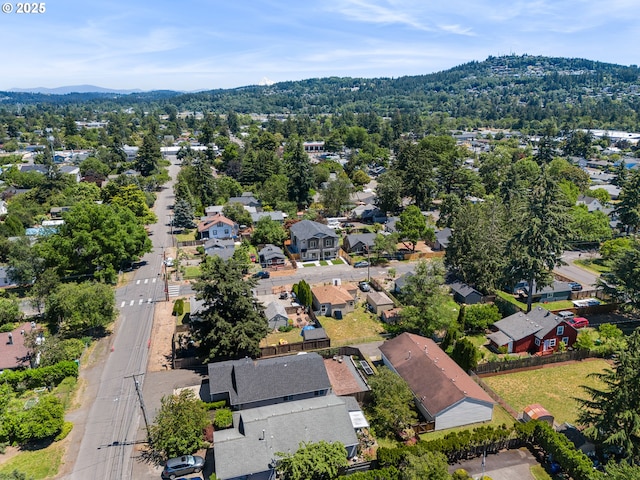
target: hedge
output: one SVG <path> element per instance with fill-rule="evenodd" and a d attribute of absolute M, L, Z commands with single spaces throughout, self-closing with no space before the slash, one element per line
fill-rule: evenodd
<path fill-rule="evenodd" d="M 67 437 L 67 436 L 71 431 L 73 427 L 73 423 L 71 422 L 65 421 L 60 431 L 54 439 L 54 441 L 60 441 Z"/>
<path fill-rule="evenodd" d="M 78 364 L 73 361 L 63 361 L 50 366 L 31 369 L 11 371 L 4 371 L 0 376 L 0 383 L 5 383 L 11 386 L 13 390 L 22 390 L 44 387 L 55 387 L 67 377 L 72 377 L 77 378 L 78 374 Z"/>

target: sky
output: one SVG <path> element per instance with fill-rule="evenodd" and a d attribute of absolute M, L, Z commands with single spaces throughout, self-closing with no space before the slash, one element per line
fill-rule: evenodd
<path fill-rule="evenodd" d="M 437 72 L 474 60 L 482 61 L 491 55 L 522 54 L 584 58 L 625 65 L 638 64 L 637 47 L 640 42 L 640 23 L 637 19 L 637 0 L 264 0 L 51 0 L 44 2 L 44 13 L 17 14 L 18 2 L 4 2 L 1 10 L 12 9 L 12 13 L 0 13 L 0 90 L 89 84 L 114 89 L 171 90 L 192 91 L 255 85 L 266 80 L 274 82 L 331 76 L 348 77 L 396 77 Z"/>

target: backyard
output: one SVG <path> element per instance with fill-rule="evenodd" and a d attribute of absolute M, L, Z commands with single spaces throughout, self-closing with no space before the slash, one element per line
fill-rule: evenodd
<path fill-rule="evenodd" d="M 589 359 L 584 361 L 526 371 L 486 377 L 482 379 L 515 410 L 520 413 L 528 404 L 539 403 L 553 415 L 557 423 L 575 423 L 577 418 L 578 404 L 574 397 L 586 397 L 586 393 L 580 388 L 581 385 L 598 386 L 599 381 L 588 374 L 601 372 L 610 365 L 604 360 L 598 359 Z"/>
<path fill-rule="evenodd" d="M 341 321 L 331 317 L 320 316 L 319 320 L 330 338 L 332 346 L 339 346 L 351 343 L 361 343 L 385 339 L 381 335 L 384 331 L 383 324 L 370 313 L 366 310 L 364 302 L 356 306 L 354 312 L 345 314 Z"/>
<path fill-rule="evenodd" d="M 494 405 L 493 418 L 491 422 L 486 422 L 474 424 L 448 429 L 431 432 L 420 435 L 421 440 L 428 441 L 440 439 L 450 433 L 458 432 L 484 426 L 500 427 L 504 424 L 510 426 L 515 423 L 515 419 L 503 408 L 499 404 Z"/>

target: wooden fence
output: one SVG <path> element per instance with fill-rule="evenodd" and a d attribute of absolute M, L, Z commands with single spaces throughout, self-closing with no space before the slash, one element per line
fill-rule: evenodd
<path fill-rule="evenodd" d="M 275 345 L 263 347 L 260 347 L 260 357 L 266 357 L 282 355 L 298 352 L 329 348 L 331 346 L 331 342 L 329 338 L 324 338 L 326 339 L 311 340 L 300 342 L 284 344 L 285 345 Z"/>
<path fill-rule="evenodd" d="M 199 239 L 201 240 L 186 241 L 178 242 L 177 245 L 179 248 L 182 247 L 187 247 L 200 246 L 205 244 L 209 239 Z"/>
<path fill-rule="evenodd" d="M 499 395 L 487 384 L 479 377 L 472 371 L 470 371 L 470 375 L 473 380 L 495 401 L 499 404 L 512 416 L 517 419 L 519 415 L 517 411 L 514 409 Z"/>
<path fill-rule="evenodd" d="M 560 353 L 556 353 L 552 355 L 526 357 L 510 360 L 484 363 L 477 366 L 473 371 L 478 375 L 486 375 L 509 371 L 517 369 L 522 369 L 540 367 L 544 365 L 568 361 L 582 360 L 591 357 L 597 357 L 598 355 L 592 352 L 584 350 L 575 350 Z"/>

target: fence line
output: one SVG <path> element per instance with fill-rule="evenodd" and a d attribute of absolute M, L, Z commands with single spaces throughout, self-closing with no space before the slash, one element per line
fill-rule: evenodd
<path fill-rule="evenodd" d="M 473 371 L 469 371 L 470 375 L 473 380 L 494 400 L 500 404 L 510 415 L 517 419 L 519 415 L 509 404 L 488 385 L 477 375 Z"/>
<path fill-rule="evenodd" d="M 592 357 L 598 357 L 598 354 L 585 350 L 575 350 L 544 356 L 533 356 L 504 361 L 483 363 L 478 365 L 474 371 L 478 375 L 483 375 L 508 371 L 518 369 L 522 369 L 538 367 L 548 364 L 570 361 L 581 360 Z"/>

